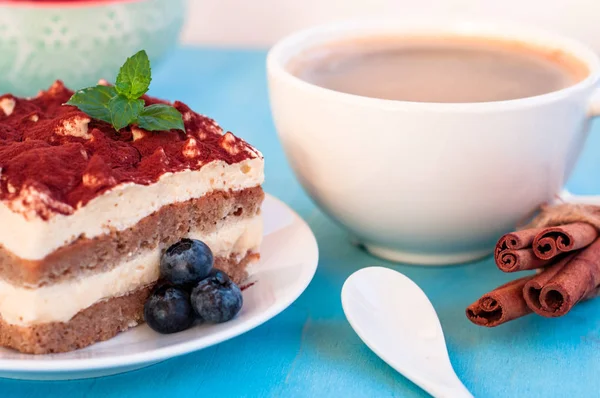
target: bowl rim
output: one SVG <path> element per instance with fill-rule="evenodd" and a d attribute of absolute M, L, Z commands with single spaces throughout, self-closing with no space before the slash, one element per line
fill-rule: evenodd
<path fill-rule="evenodd" d="M 0 0 L 0 7 L 17 8 L 79 8 L 96 7 L 124 3 L 133 3 L 145 1 L 146 0 L 51 0 L 47 1 L 25 0 L 14 1 L 12 0 Z"/>

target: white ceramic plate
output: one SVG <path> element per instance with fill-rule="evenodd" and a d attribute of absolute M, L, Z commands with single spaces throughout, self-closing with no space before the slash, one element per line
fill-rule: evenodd
<path fill-rule="evenodd" d="M 0 348 L 0 377 L 21 379 L 52 380 L 88 378 L 115 374 L 141 368 L 173 357 L 208 347 L 239 335 L 256 327 L 280 313 L 299 297 L 313 278 L 318 262 L 318 250 L 315 238 L 307 224 L 288 207 L 274 197 L 267 195 L 263 208 L 265 227 L 260 262 L 251 269 L 249 283 L 256 283 L 243 291 L 244 305 L 239 315 L 232 321 L 216 325 L 201 325 L 179 333 L 168 335 L 158 334 L 145 325 L 140 326 L 119 335 L 111 340 L 69 353 L 36 356 Z"/>

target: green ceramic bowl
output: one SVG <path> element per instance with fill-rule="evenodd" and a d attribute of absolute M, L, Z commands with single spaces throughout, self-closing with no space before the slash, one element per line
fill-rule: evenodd
<path fill-rule="evenodd" d="M 132 0 L 8 1 L 0 0 L 0 94 L 9 92 L 21 96 L 30 96 L 48 87 L 57 79 L 63 80 L 67 86 L 75 89 L 94 85 L 101 78 L 112 81 L 126 58 L 141 49 L 146 49 L 153 67 L 157 66 L 166 53 L 176 45 L 184 19 L 186 0 Z"/>

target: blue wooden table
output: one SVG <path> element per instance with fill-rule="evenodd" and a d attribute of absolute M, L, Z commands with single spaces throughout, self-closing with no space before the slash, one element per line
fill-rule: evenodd
<path fill-rule="evenodd" d="M 406 274 L 419 284 L 429 296 L 439 314 L 446 336 L 452 362 L 458 374 L 476 397 L 555 397 L 562 396 L 595 397 L 600 395 L 600 300 L 583 303 L 562 319 L 545 319 L 532 315 L 494 329 L 479 328 L 468 322 L 464 315 L 465 307 L 484 293 L 511 278 L 496 269 L 491 259 L 465 266 L 424 268 L 390 264 L 372 257 L 349 244 L 345 232 L 325 217 L 311 202 L 294 178 L 277 139 L 269 109 L 265 72 L 265 51 L 245 51 L 184 48 L 175 51 L 171 58 L 155 71 L 150 94 L 172 99 L 181 99 L 196 110 L 213 117 L 225 128 L 233 131 L 261 149 L 266 159 L 266 190 L 284 200 L 308 221 L 317 237 L 320 248 L 320 264 L 314 280 L 303 295 L 286 311 L 260 327 L 228 342 L 131 373 L 98 379 L 66 382 L 28 382 L 0 379 L 0 397 L 78 398 L 141 397 L 147 398 L 216 396 L 225 397 L 418 397 L 426 395 L 380 360 L 360 341 L 345 319 L 340 302 L 340 290 L 345 279 L 358 268 L 375 264 L 393 267 Z M 600 126 L 596 125 L 582 159 L 568 184 L 575 193 L 600 193 Z"/>

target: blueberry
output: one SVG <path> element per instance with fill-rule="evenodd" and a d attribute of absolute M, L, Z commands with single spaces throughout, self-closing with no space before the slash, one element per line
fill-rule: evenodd
<path fill-rule="evenodd" d="M 186 292 L 176 287 L 165 284 L 162 284 L 154 290 L 146 302 L 144 308 L 144 317 L 147 324 L 154 330 L 160 333 L 166 334 L 173 333 L 185 330 L 193 323 L 194 315 L 189 296 Z"/>
<path fill-rule="evenodd" d="M 234 283 L 230 279 L 227 274 L 222 271 L 215 269 L 207 278 L 199 282 L 192 292 L 191 299 L 192 307 L 201 320 L 208 322 L 219 323 L 228 321 L 234 317 L 240 310 L 243 304 L 243 298 L 240 288 Z"/>
<path fill-rule="evenodd" d="M 160 267 L 161 278 L 176 285 L 188 286 L 191 287 L 208 276 L 213 266 L 213 255 L 209 247 L 204 243 L 198 240 L 187 239 L 183 239 L 168 248 L 161 258 Z"/>

